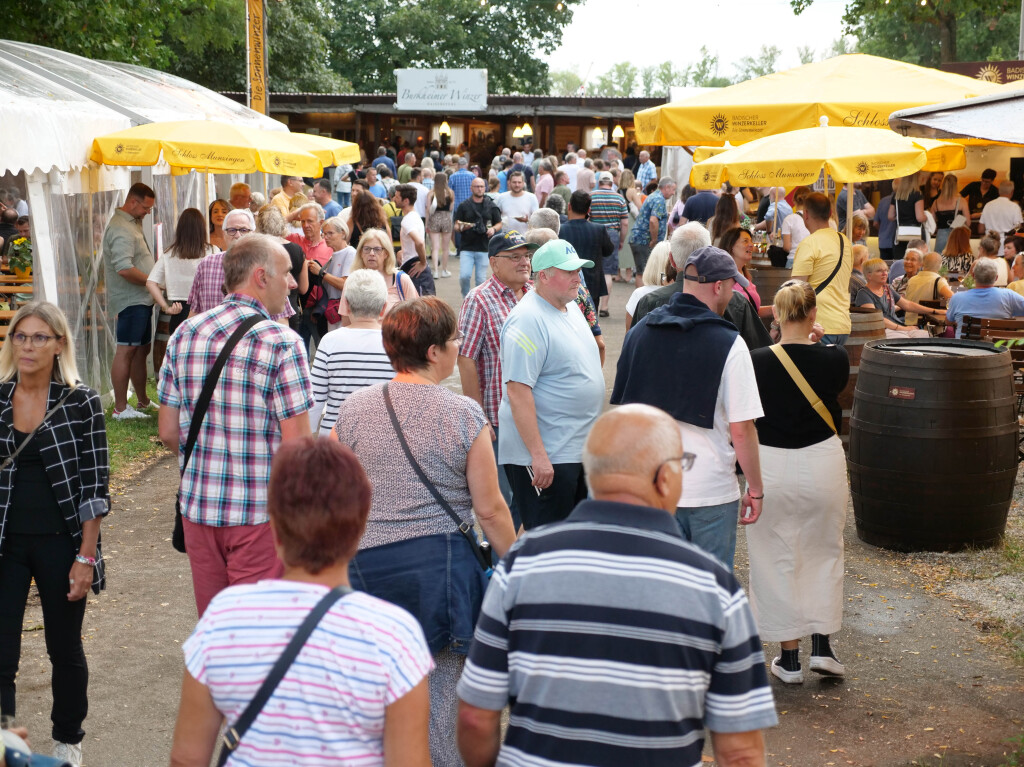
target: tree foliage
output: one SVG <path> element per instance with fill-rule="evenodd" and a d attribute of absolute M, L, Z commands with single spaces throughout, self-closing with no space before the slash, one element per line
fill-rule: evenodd
<path fill-rule="evenodd" d="M 756 56 L 743 56 L 736 66 L 738 73 L 738 81 L 743 81 L 774 73 L 776 69 L 776 63 L 782 51 L 776 46 L 762 45 L 759 52 Z"/>
<path fill-rule="evenodd" d="M 576 68 L 554 71 L 549 73 L 550 86 L 549 91 L 549 95 L 564 97 L 577 95 L 581 85 L 583 84 L 583 79 Z"/>
<path fill-rule="evenodd" d="M 422 0 L 416 3 L 387 0 L 324 0 L 332 16 L 340 22 L 338 28 L 329 35 L 335 68 L 360 92 L 392 92 L 396 87 L 394 69 L 422 67 L 464 68 L 487 68 L 491 93 L 544 93 L 549 91 L 548 67 L 538 54 L 550 53 L 560 43 L 562 31 L 572 20 L 571 6 L 580 0 L 537 3 L 527 0 Z"/>
<path fill-rule="evenodd" d="M 936 66 L 944 62 L 1000 59 L 1015 56 L 1019 34 L 1020 4 L 1011 0 L 928 0 L 923 4 L 906 0 L 891 3 L 884 0 L 848 0 L 844 16 L 845 34 L 854 36 L 859 42 L 859 51 L 926 66 Z M 790 0 L 794 12 L 798 14 L 811 5 L 814 0 Z"/>

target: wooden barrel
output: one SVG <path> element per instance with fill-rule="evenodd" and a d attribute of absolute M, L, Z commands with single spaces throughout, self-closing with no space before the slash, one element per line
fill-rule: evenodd
<path fill-rule="evenodd" d="M 769 265 L 765 266 L 758 265 L 755 269 L 751 269 L 752 279 L 760 297 L 762 306 L 771 306 L 779 287 L 791 277 L 791 269 L 773 267 Z"/>
<path fill-rule="evenodd" d="M 1003 536 L 1017 472 L 1018 426 L 1010 353 L 985 342 L 939 339 L 871 341 L 863 348 L 850 423 L 849 470 L 857 533 L 866 543 L 899 551 L 956 551 L 964 548 L 995 545 Z"/>
<path fill-rule="evenodd" d="M 882 311 L 875 309 L 866 309 L 853 306 L 850 311 L 851 317 L 851 331 L 845 346 L 850 362 L 850 377 L 847 385 L 839 395 L 838 400 L 842 413 L 842 423 L 840 431 L 840 437 L 845 450 L 849 451 L 850 420 L 862 353 L 865 345 L 872 340 L 885 340 L 885 327 Z"/>

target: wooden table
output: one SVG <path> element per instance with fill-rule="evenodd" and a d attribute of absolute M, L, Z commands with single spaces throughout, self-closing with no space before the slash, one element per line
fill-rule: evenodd
<path fill-rule="evenodd" d="M 30 294 L 34 294 L 34 287 L 30 284 L 18 285 L 0 284 L 0 295 Z"/>
<path fill-rule="evenodd" d="M 23 278 L 12 274 L 0 273 L 0 284 L 31 284 L 35 281 L 33 277 L 27 277 Z"/>

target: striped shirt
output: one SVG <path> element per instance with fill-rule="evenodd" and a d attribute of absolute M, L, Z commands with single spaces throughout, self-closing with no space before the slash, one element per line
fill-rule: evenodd
<path fill-rule="evenodd" d="M 604 226 L 618 234 L 622 225 L 622 219 L 628 217 L 628 207 L 623 197 L 610 189 L 599 188 L 592 193 L 590 212 L 590 221 Z M 618 247 L 618 237 L 612 237 L 613 244 Z"/>
<path fill-rule="evenodd" d="M 418 621 L 403 609 L 364 593 L 354 591 L 335 603 L 320 622 L 226 765 L 254 767 L 277 767 L 284 764 L 314 767 L 343 764 L 353 767 L 384 765 L 383 740 L 386 708 L 412 690 L 432 669 L 432 660 Z M 210 691 L 215 707 L 232 723 L 237 721 L 303 619 L 327 591 L 327 586 L 290 581 L 266 581 L 230 587 L 216 595 L 183 647 L 187 671 Z"/>
<path fill-rule="evenodd" d="M 321 435 L 328 435 L 335 422 L 339 407 L 351 393 L 371 385 L 391 380 L 396 374 L 384 349 L 381 329 L 343 327 L 330 332 L 321 339 L 312 365 L 311 376 L 313 387 L 314 405 L 310 414 L 311 424 L 314 429 L 319 422 Z"/>
<path fill-rule="evenodd" d="M 679 767 L 700 765 L 704 727 L 719 733 L 748 732 L 778 723 L 761 645 L 745 594 L 733 576 L 718 561 L 683 540 L 671 514 L 657 509 L 593 500 L 582 502 L 564 523 L 541 527 L 522 536 L 493 573 L 457 694 L 466 704 L 495 711 L 511 703 L 509 727 L 496 764 L 508 767 L 579 765 L 618 767 L 630 764 Z"/>
<path fill-rule="evenodd" d="M 233 350 L 219 380 L 181 484 L 181 506 L 184 517 L 195 523 L 216 526 L 249 525 L 267 523 L 266 500 L 271 458 L 281 441 L 280 422 L 308 412 L 313 403 L 306 352 L 297 333 L 270 320 L 265 307 L 256 299 L 235 292 L 213 310 L 184 321 L 169 340 L 157 390 L 159 404 L 179 409 L 179 459 L 180 463 L 195 406 L 210 368 L 237 325 L 255 311 L 268 318 L 248 331 Z"/>

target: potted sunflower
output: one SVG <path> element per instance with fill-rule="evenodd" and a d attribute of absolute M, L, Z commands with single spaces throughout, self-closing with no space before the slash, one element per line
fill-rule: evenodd
<path fill-rule="evenodd" d="M 26 237 L 20 237 L 13 240 L 10 248 L 8 252 L 8 264 L 17 276 L 25 279 L 31 275 L 33 262 L 31 241 Z"/>

